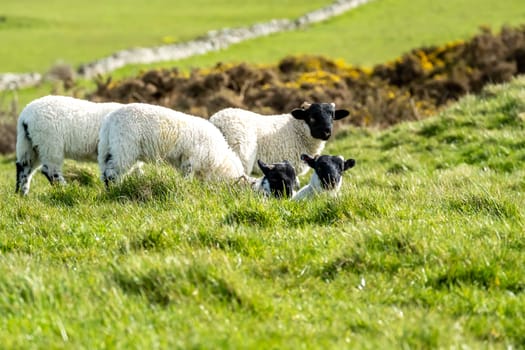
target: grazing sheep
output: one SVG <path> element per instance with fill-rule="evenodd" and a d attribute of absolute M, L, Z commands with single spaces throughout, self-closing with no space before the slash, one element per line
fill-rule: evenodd
<path fill-rule="evenodd" d="M 98 151 L 98 159 L 102 179 L 107 186 L 112 182 L 120 180 L 138 161 L 151 162 L 164 161 L 179 169 L 185 176 L 192 175 L 205 180 L 237 179 L 243 175 L 242 164 L 237 156 L 229 147 L 220 131 L 212 124 L 204 119 L 179 112 L 163 107 L 133 102 L 109 114 L 101 127 Z"/>
<path fill-rule="evenodd" d="M 262 178 L 255 179 L 251 178 L 247 179 L 251 182 L 252 187 L 255 191 L 260 192 L 267 196 L 273 196 L 277 198 L 291 198 L 295 193 L 294 189 L 298 188 L 299 184 L 295 171 L 292 165 L 287 161 L 271 164 L 267 164 L 260 160 L 257 161 L 259 167 L 263 174 Z"/>
<path fill-rule="evenodd" d="M 355 166 L 355 159 L 347 159 L 346 162 L 342 156 L 321 155 L 313 158 L 306 154 L 302 154 L 301 158 L 308 166 L 314 169 L 314 172 L 310 180 L 309 184 L 300 189 L 293 198 L 293 200 L 301 200 L 312 196 L 322 192 L 326 192 L 335 197 L 338 193 L 342 184 L 342 173 Z"/>
<path fill-rule="evenodd" d="M 245 174 L 260 173 L 254 166 L 256 158 L 270 163 L 277 162 L 284 158 L 289 160 L 300 176 L 308 170 L 308 166 L 299 161 L 300 155 L 304 153 L 319 154 L 332 132 L 333 121 L 341 119 L 349 115 L 348 110 L 335 110 L 335 103 L 317 103 L 309 104 L 305 103 L 302 108 L 294 109 L 289 114 L 265 116 L 245 110 L 236 108 L 228 108 L 215 113 L 209 121 L 219 128 L 224 135 L 229 145 L 242 161 Z"/>
<path fill-rule="evenodd" d="M 117 103 L 97 103 L 64 96 L 46 96 L 30 102 L 21 112 L 18 120 L 17 129 L 16 156 L 16 191 L 26 195 L 29 191 L 31 178 L 39 167 L 51 184 L 60 183 L 65 183 L 62 173 L 62 166 L 65 158 L 77 160 L 95 160 L 100 126 L 104 117 L 110 112 L 123 106 Z"/>

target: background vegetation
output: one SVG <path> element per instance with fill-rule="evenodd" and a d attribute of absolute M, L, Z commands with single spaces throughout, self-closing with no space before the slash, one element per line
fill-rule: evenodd
<path fill-rule="evenodd" d="M 0 71 L 45 71 L 58 61 L 63 61 L 74 66 L 108 55 L 118 50 L 136 46 L 154 46 L 169 42 L 189 40 L 210 30 L 251 24 L 273 18 L 293 18 L 332 2 L 327 0 L 299 1 L 295 0 L 277 1 L 216 1 L 202 0 L 176 3 L 164 0 L 149 1 L 147 6 L 136 0 L 128 1 L 124 7 L 121 3 L 96 0 L 84 3 L 77 1 L 74 5 L 64 0 L 43 1 L 23 0 L 4 3 L 0 15 L 0 67 Z M 504 25 L 514 26 L 525 23 L 525 11 L 520 0 L 507 0 L 503 2 L 491 0 L 468 0 L 446 1 L 375 0 L 344 15 L 301 31 L 278 34 L 242 43 L 223 51 L 168 64 L 162 63 L 154 66 L 177 66 L 182 68 L 214 66 L 218 61 L 229 62 L 272 63 L 290 54 L 312 54 L 344 59 L 348 63 L 370 66 L 392 60 L 415 47 L 436 45 L 473 36 L 483 24 L 497 31 Z M 125 67 L 117 76 L 129 76 L 137 73 L 142 67 Z"/>
<path fill-rule="evenodd" d="M 149 3 L 145 10 L 136 1 L 128 2 L 125 7 L 118 3 L 96 1 L 84 4 L 76 3 L 73 7 L 68 1 L 56 0 L 45 3 L 33 0 L 4 3 L 0 17 L 0 41 L 5 44 L 0 47 L 0 71 L 48 71 L 57 61 L 74 66 L 108 55 L 118 50 L 136 46 L 154 46 L 167 42 L 187 40 L 213 29 L 229 26 L 247 25 L 257 21 L 283 17 L 294 18 L 308 11 L 330 3 L 330 1 L 312 1 L 307 3 L 291 0 L 274 2 L 232 1 L 225 2 L 200 0 L 196 2 L 182 3 L 174 7 L 171 2 L 157 0 Z M 362 7 L 324 23 L 318 24 L 301 31 L 278 34 L 235 45 L 225 50 L 174 62 L 167 62 L 151 65 L 128 66 L 111 74 L 116 79 L 135 76 L 142 71 L 152 68 L 177 68 L 184 71 L 199 67 L 213 67 L 217 62 L 234 63 L 263 63 L 272 64 L 288 55 L 317 54 L 333 59 L 343 59 L 346 63 L 370 68 L 374 64 L 386 63 L 417 47 L 429 45 L 443 45 L 451 41 L 468 39 L 477 33 L 480 26 L 487 26 L 497 33 L 503 25 L 516 26 L 525 23 L 525 11 L 520 0 L 508 0 L 503 3 L 492 0 L 464 0 L 440 2 L 429 0 L 375 0 Z M 67 93 L 54 83 L 45 83 L 39 86 L 22 90 L 18 94 L 19 103 L 23 106 L 31 100 L 50 93 Z M 76 95 L 94 89 L 93 81 L 77 81 Z"/>
<path fill-rule="evenodd" d="M 305 30 L 278 34 L 238 44 L 226 50 L 175 62 L 170 65 L 185 69 L 196 67 L 209 67 L 218 62 L 238 63 L 242 62 L 255 63 L 273 63 L 288 55 L 299 54 L 321 55 L 336 59 L 341 59 L 350 64 L 367 67 L 393 60 L 416 47 L 439 45 L 458 40 L 465 40 L 476 34 L 480 26 L 487 26 L 498 32 L 503 25 L 515 26 L 525 23 L 525 11 L 520 0 L 508 0 L 501 2 L 490 0 L 470 0 L 444 1 L 422 0 L 415 1 L 407 0 L 374 0 L 367 4 L 327 22 L 315 25 Z M 114 74 L 119 77 L 133 75 L 146 67 L 166 67 L 165 63 L 151 65 L 126 67 Z"/>

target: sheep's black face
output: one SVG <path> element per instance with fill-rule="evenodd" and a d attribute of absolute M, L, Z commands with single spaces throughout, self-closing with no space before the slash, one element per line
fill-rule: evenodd
<path fill-rule="evenodd" d="M 335 110 L 335 104 L 331 103 L 312 103 L 307 108 L 295 109 L 290 113 L 297 119 L 304 120 L 308 126 L 312 137 L 318 139 L 326 141 L 331 136 L 333 127 L 333 120 L 339 120 L 349 115 L 348 110 Z"/>
<path fill-rule="evenodd" d="M 287 161 L 280 163 L 275 163 L 268 165 L 258 159 L 258 164 L 264 175 L 263 181 L 262 182 L 265 192 L 272 195 L 277 198 L 287 198 L 292 196 L 294 188 L 298 187 L 296 172 L 292 165 Z"/>
<path fill-rule="evenodd" d="M 341 176 L 343 171 L 343 159 L 339 157 L 330 156 L 321 156 L 316 160 L 314 169 L 318 176 L 321 183 L 322 188 L 327 190 L 334 189 L 341 180 Z"/>
<path fill-rule="evenodd" d="M 313 168 L 319 179 L 322 188 L 326 190 L 331 190 L 336 188 L 341 181 L 343 172 L 355 165 L 355 160 L 353 159 L 344 160 L 343 157 L 339 156 L 324 155 L 313 158 L 304 154 L 300 158 L 306 162 L 309 166 Z"/>

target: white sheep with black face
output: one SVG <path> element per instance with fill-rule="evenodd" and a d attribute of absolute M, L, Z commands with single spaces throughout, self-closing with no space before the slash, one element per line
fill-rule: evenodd
<path fill-rule="evenodd" d="M 261 159 L 269 163 L 278 162 L 283 159 L 288 159 L 299 175 L 303 174 L 308 170 L 308 166 L 299 161 L 301 153 L 319 154 L 332 133 L 333 121 L 344 118 L 349 115 L 349 111 L 341 109 L 336 110 L 334 103 L 305 103 L 302 108 L 294 109 L 289 114 L 275 115 L 262 115 L 246 110 L 235 108 L 229 108 L 221 110 L 210 117 L 210 122 L 219 128 L 224 135 L 229 145 L 241 160 L 246 174 L 257 173 L 261 172 L 255 166 L 255 160 Z"/>
<path fill-rule="evenodd" d="M 96 103 L 71 97 L 50 95 L 31 101 L 22 111 L 18 119 L 17 128 L 16 155 L 16 192 L 20 192 L 26 196 L 29 191 L 31 178 L 39 167 L 51 184 L 60 183 L 65 183 L 62 171 L 63 159 L 84 160 L 96 160 L 99 130 L 103 120 L 108 113 L 124 105 L 117 103 Z"/>
<path fill-rule="evenodd" d="M 98 160 L 102 179 L 107 186 L 111 183 L 119 180 L 132 169 L 137 162 L 155 162 L 162 161 L 170 164 L 181 171 L 184 176 L 194 175 L 198 178 L 205 180 L 236 180 L 244 174 L 241 162 L 237 156 L 229 147 L 220 131 L 212 124 L 202 118 L 175 111 L 164 107 L 139 103 L 132 103 L 110 113 L 104 121 L 100 130 L 100 139 L 98 149 Z"/>
<path fill-rule="evenodd" d="M 271 164 L 267 164 L 260 160 L 257 161 L 259 167 L 263 174 L 262 178 L 254 179 L 252 181 L 252 188 L 256 191 L 261 192 L 267 196 L 272 196 L 276 198 L 291 198 L 295 193 L 295 189 L 299 188 L 299 182 L 294 169 L 290 162 L 286 161 Z"/>
<path fill-rule="evenodd" d="M 355 166 L 355 159 L 349 159 L 345 160 L 342 156 L 323 155 L 314 157 L 312 157 L 304 153 L 301 158 L 308 166 L 314 169 L 314 173 L 312 175 L 309 184 L 300 189 L 293 198 L 293 200 L 302 200 L 323 192 L 327 193 L 332 196 L 337 196 L 340 190 L 342 184 L 343 178 L 342 176 L 345 171 Z"/>

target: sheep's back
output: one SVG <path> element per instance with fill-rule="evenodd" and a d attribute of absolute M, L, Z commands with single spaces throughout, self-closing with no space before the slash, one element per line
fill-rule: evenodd
<path fill-rule="evenodd" d="M 45 152 L 45 148 L 54 148 L 63 150 L 64 157 L 74 159 L 92 159 L 96 156 L 96 152 L 99 129 L 105 116 L 110 112 L 123 106 L 117 103 L 97 103 L 65 96 L 47 96 L 36 100 L 27 105 L 21 113 L 19 118 L 18 127 L 21 128 L 24 123 L 27 127 L 32 143 L 39 148 L 41 152 Z"/>

